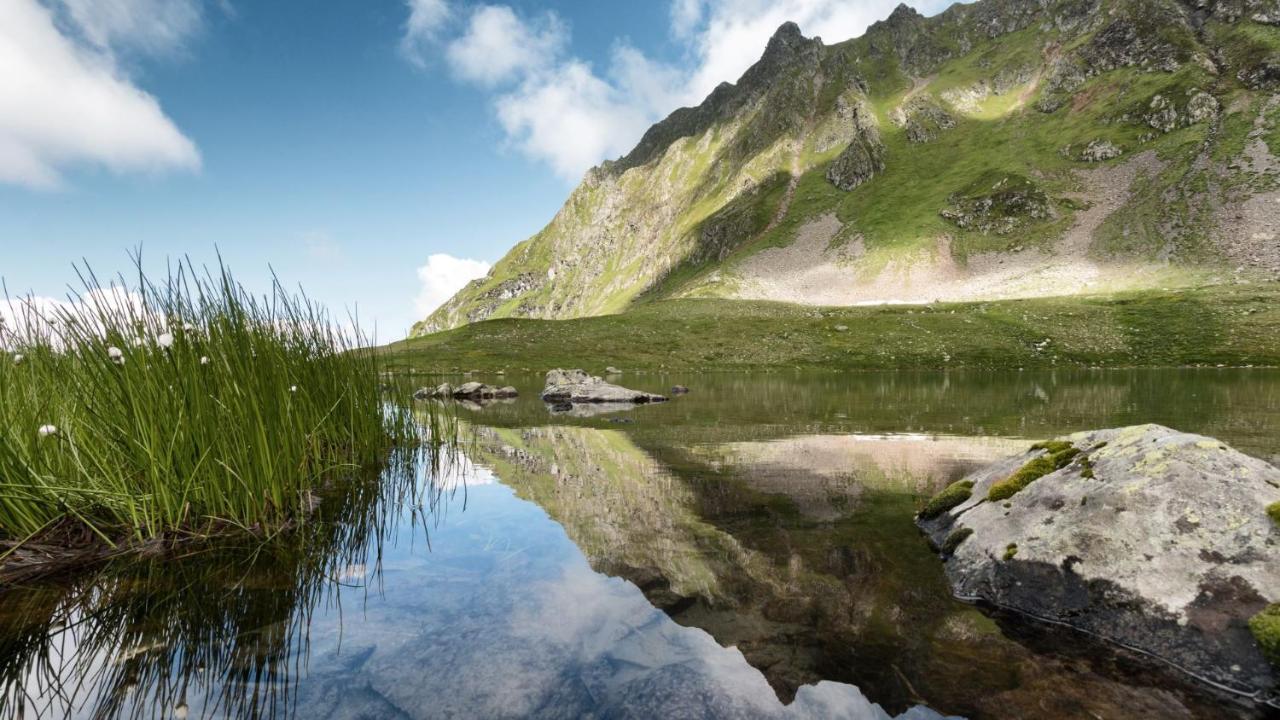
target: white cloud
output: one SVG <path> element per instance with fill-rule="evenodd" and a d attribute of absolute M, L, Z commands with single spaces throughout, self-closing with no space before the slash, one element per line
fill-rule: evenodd
<path fill-rule="evenodd" d="M 471 13 L 465 33 L 448 44 L 446 52 L 451 67 L 462 79 L 488 86 L 492 86 L 541 71 L 552 63 L 567 41 L 568 35 L 566 27 L 556 14 L 549 12 L 534 20 L 524 21 L 508 6 L 480 6 Z"/>
<path fill-rule="evenodd" d="M 79 27 L 86 37 L 99 38 L 80 43 L 60 32 L 50 11 L 33 0 L 5 0 L 0 3 L 0 99 L 0 181 L 44 189 L 60 186 L 65 167 L 82 164 L 99 165 L 115 172 L 198 169 L 201 161 L 196 147 L 163 112 L 155 98 L 134 86 L 121 72 L 109 54 L 90 45 L 121 37 L 121 20 L 113 19 Z M 160 47 L 165 41 L 152 34 L 149 47 Z"/>
<path fill-rule="evenodd" d="M 0 300 L 0 349 L 16 350 L 31 344 L 46 344 L 54 348 L 66 346 L 62 334 L 68 327 L 66 320 L 75 320 L 77 324 L 72 332 L 79 333 L 86 331 L 100 335 L 104 333 L 103 314 L 142 321 L 154 328 L 164 327 L 164 317 L 149 313 L 141 295 L 137 292 L 113 283 L 103 287 L 91 289 L 74 299 L 60 299 L 46 296 L 30 295 Z M 134 324 L 126 320 L 114 324 L 128 326 Z"/>
<path fill-rule="evenodd" d="M 202 25 L 202 10 L 198 0 L 54 0 L 55 5 L 88 42 L 100 50 L 108 52 L 121 47 L 150 54 L 163 54 L 178 50 Z"/>
<path fill-rule="evenodd" d="M 425 66 L 425 50 L 435 39 L 452 14 L 451 8 L 446 0 L 405 0 L 410 12 L 401 41 L 401 50 L 404 56 L 418 66 Z"/>
<path fill-rule="evenodd" d="M 497 116 L 508 136 L 524 153 L 549 165 L 560 176 L 570 182 L 580 179 L 584 171 L 605 158 L 625 154 L 655 118 L 651 108 L 669 106 L 672 100 L 667 91 L 667 70 L 648 61 L 641 53 L 627 46 L 619 46 L 614 53 L 612 83 L 597 76 L 587 64 L 574 60 L 567 61 L 547 72 L 531 76 L 515 90 L 496 99 Z"/>
<path fill-rule="evenodd" d="M 678 38 L 687 38 L 698 26 L 701 22 L 705 8 L 704 0 L 672 0 L 671 11 L 671 18 L 672 34 Z"/>
<path fill-rule="evenodd" d="M 494 92 L 495 113 L 509 140 L 523 153 L 550 166 L 561 178 L 576 182 L 587 169 L 605 159 L 622 156 L 636 144 L 647 127 L 682 105 L 697 105 L 718 83 L 737 80 L 761 55 L 769 38 L 784 21 L 795 21 L 808 36 L 818 35 L 833 43 L 861 35 L 869 24 L 890 14 L 900 0 L 670 0 L 671 36 L 683 43 L 687 62 L 679 66 L 662 64 L 620 40 L 603 74 L 581 59 L 567 55 L 568 31 L 554 13 L 529 21 L 507 6 L 483 6 L 474 11 L 463 35 L 447 43 L 445 52 L 457 76 Z M 925 0 L 918 4 L 922 12 L 936 12 L 951 4 L 952 0 Z"/>
<path fill-rule="evenodd" d="M 471 280 L 482 277 L 488 273 L 491 265 L 484 261 L 454 257 L 443 253 L 429 255 L 426 264 L 417 269 L 417 273 L 421 286 L 415 302 L 419 317 L 426 317 L 460 290 Z"/>

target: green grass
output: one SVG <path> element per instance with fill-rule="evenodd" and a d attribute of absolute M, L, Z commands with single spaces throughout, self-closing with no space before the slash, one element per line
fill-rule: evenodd
<path fill-rule="evenodd" d="M 380 393 L 380 358 L 337 329 L 320 307 L 277 286 L 269 297 L 250 296 L 227 271 L 199 274 L 189 266 L 180 266 L 159 286 L 142 275 L 127 289 L 123 278 L 104 286 L 90 273 L 82 274 L 83 289 L 68 304 L 50 309 L 14 299 L 9 323 L 0 332 L 0 472 L 0 540 L 12 542 L 88 529 L 107 543 L 142 541 L 173 533 L 201 533 L 237 527 L 268 533 L 306 518 L 314 501 L 311 492 L 336 475 L 384 463 L 394 447 L 419 446 L 422 436 L 407 408 L 386 407 Z"/>
<path fill-rule="evenodd" d="M 393 343 L 381 349 L 391 368 L 443 372 L 472 369 L 545 371 L 554 367 L 601 367 L 612 365 L 638 370 L 676 369 L 717 371 L 781 368 L 844 370 L 915 368 L 1003 368 L 1071 366 L 1148 367 L 1203 365 L 1280 366 L 1280 286 L 1259 284 L 1170 291 L 1143 291 L 1103 297 L 1052 298 L 978 303 L 937 303 L 932 305 L 817 308 L 776 303 L 722 300 L 675 300 L 650 303 L 622 314 L 561 321 L 506 319 L 482 322 L 440 333 Z"/>

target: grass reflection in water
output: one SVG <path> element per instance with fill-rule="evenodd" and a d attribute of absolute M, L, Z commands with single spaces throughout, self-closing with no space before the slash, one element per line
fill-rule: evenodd
<path fill-rule="evenodd" d="M 292 532 L 261 541 L 242 535 L 210 541 L 178 557 L 128 557 L 69 583 L 8 589 L 0 594 L 0 716 L 30 718 L 134 718 L 202 716 L 266 717 L 291 716 L 297 683 L 306 673 L 311 617 L 319 609 L 342 611 L 338 591 L 355 587 L 378 591 L 383 543 L 405 522 L 426 537 L 451 498 L 461 498 L 466 465 L 459 454 L 439 455 L 424 448 L 395 454 L 381 474 L 367 474 L 335 485 L 325 493 L 315 519 Z"/>

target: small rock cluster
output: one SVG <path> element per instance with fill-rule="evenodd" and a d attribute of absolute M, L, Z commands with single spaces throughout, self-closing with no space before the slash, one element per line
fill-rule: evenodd
<path fill-rule="evenodd" d="M 941 216 L 963 229 L 977 232 L 987 235 L 1006 235 L 1023 226 L 1052 217 L 1053 213 L 1048 196 L 1037 186 L 1025 177 L 1009 174 L 1000 174 L 998 180 L 992 181 L 996 176 L 987 175 L 965 190 L 952 196 L 950 205 L 939 212 Z"/>
<path fill-rule="evenodd" d="M 497 387 L 478 382 L 468 382 L 454 387 L 448 383 L 443 383 L 434 388 L 422 388 L 414 393 L 414 398 L 419 400 L 434 399 L 483 400 L 516 398 L 519 392 L 512 386 Z"/>
<path fill-rule="evenodd" d="M 903 128 L 908 141 L 915 143 L 925 143 L 935 140 L 940 133 L 954 128 L 956 124 L 954 117 L 927 97 L 917 96 L 892 112 L 891 119 L 894 123 Z"/>

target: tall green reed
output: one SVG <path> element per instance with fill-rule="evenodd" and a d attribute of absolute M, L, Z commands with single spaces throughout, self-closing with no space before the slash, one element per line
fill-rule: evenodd
<path fill-rule="evenodd" d="M 106 541 L 150 539 L 173 531 L 200 532 L 225 524 L 268 530 L 305 518 L 315 501 L 312 490 L 351 469 L 381 464 L 393 448 L 446 441 L 449 423 L 433 418 L 425 433 L 404 406 L 385 402 L 380 391 L 380 361 L 353 323 L 344 330 L 305 295 L 289 293 L 275 280 L 270 294 L 255 296 L 244 289 L 221 264 L 216 271 L 199 271 L 188 261 L 172 266 L 162 282 L 152 282 L 136 256 L 137 278 L 131 283 L 120 277 L 104 284 L 90 270 L 77 271 L 81 285 L 63 304 L 39 306 L 31 299 L 10 300 L 10 320 L 0 330 L 0 515 L 0 539 L 19 541 L 69 524 L 91 529 Z"/>

